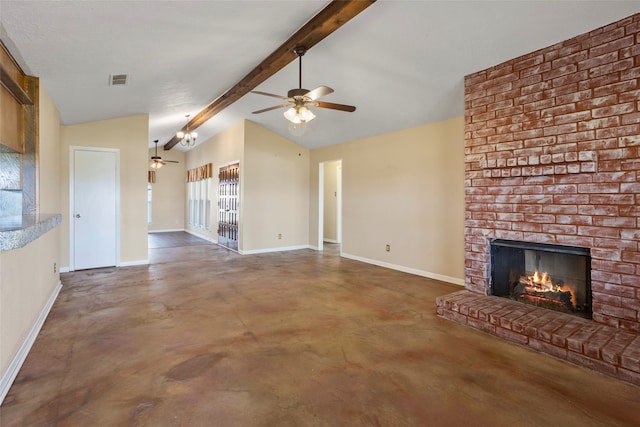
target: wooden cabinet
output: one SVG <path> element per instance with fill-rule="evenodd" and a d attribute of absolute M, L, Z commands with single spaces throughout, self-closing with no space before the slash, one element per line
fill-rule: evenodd
<path fill-rule="evenodd" d="M 25 76 L 6 50 L 4 46 L 0 47 L 0 144 L 18 153 L 24 153 L 25 129 L 25 106 L 33 105 L 33 102 L 23 88 Z"/>

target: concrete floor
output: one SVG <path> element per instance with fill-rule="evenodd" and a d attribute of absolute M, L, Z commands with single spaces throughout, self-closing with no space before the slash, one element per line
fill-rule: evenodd
<path fill-rule="evenodd" d="M 0 426 L 13 426 L 640 426 L 640 388 L 506 342 L 479 331 L 436 317 L 435 297 L 461 289 L 452 285 L 309 250 L 244 256 L 210 245 L 150 249 L 151 266 L 88 270 L 62 274 L 63 290 L 0 411 Z"/>

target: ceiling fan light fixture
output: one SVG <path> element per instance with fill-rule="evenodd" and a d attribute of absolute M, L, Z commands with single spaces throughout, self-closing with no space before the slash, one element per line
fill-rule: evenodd
<path fill-rule="evenodd" d="M 306 123 L 311 121 L 316 117 L 314 113 L 305 106 L 295 106 L 291 108 L 284 112 L 284 117 L 292 123 L 297 124 Z"/>
<path fill-rule="evenodd" d="M 154 140 L 155 148 L 155 153 L 154 155 L 150 157 L 151 162 L 149 166 L 152 170 L 157 170 L 161 168 L 164 164 L 168 162 L 171 163 L 179 163 L 178 161 L 174 160 L 163 160 L 158 154 L 158 139 Z"/>
<path fill-rule="evenodd" d="M 286 97 L 280 95 L 259 91 L 250 91 L 253 93 L 273 97 L 287 101 L 287 103 L 254 111 L 251 114 L 257 114 L 281 108 L 288 108 L 284 113 L 284 117 L 290 122 L 289 126 L 290 132 L 298 136 L 305 124 L 313 120 L 317 116 L 306 106 L 310 105 L 314 107 L 331 109 L 335 110 L 351 112 L 356 110 L 355 106 L 333 103 L 317 101 L 318 99 L 334 92 L 333 89 L 327 86 L 320 86 L 312 90 L 302 89 L 302 57 L 306 52 L 305 46 L 297 46 L 294 51 L 298 57 L 299 67 L 299 71 L 298 88 L 289 90 Z M 295 132 L 291 132 L 292 126 L 295 128 Z"/>

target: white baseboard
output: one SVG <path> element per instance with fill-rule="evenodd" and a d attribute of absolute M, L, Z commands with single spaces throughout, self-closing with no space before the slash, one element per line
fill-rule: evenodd
<path fill-rule="evenodd" d="M 325 242 L 335 244 L 340 243 L 337 240 L 333 239 L 323 238 L 323 242 Z"/>
<path fill-rule="evenodd" d="M 266 253 L 279 252 L 297 250 L 305 249 L 309 249 L 311 247 L 308 245 L 302 245 L 298 246 L 280 247 L 275 248 L 271 248 L 251 250 L 247 250 L 239 251 L 240 255 L 246 255 Z"/>
<path fill-rule="evenodd" d="M 147 265 L 149 264 L 149 259 L 147 259 L 145 260 L 127 261 L 119 263 L 118 267 L 126 267 L 130 266 Z"/>
<path fill-rule="evenodd" d="M 58 282 L 52 294 L 40 313 L 38 318 L 5 372 L 0 379 L 0 405 L 1 405 L 13 383 L 40 331 L 62 287 L 62 283 Z"/>
<path fill-rule="evenodd" d="M 115 267 L 126 267 L 130 266 L 147 265 L 149 264 L 149 259 L 145 259 L 147 260 L 141 260 L 129 261 L 121 262 Z M 65 267 L 60 267 L 59 272 L 62 273 L 67 273 L 71 271 L 69 266 Z"/>
<path fill-rule="evenodd" d="M 461 279 L 447 276 L 408 267 L 371 259 L 349 254 L 342 252 L 340 256 L 350 259 L 367 263 L 403 272 L 437 280 L 442 281 L 461 286 L 464 286 L 464 279 Z"/>
<path fill-rule="evenodd" d="M 148 230 L 148 233 L 158 233 L 175 232 L 182 232 L 187 231 L 184 229 L 164 229 L 160 230 Z"/>

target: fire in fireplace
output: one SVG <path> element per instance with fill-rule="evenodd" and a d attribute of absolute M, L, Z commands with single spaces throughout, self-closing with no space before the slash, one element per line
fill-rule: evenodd
<path fill-rule="evenodd" d="M 495 239 L 491 243 L 491 279 L 489 285 L 489 294 L 530 304 L 591 319 L 590 250 L 586 248 Z"/>

